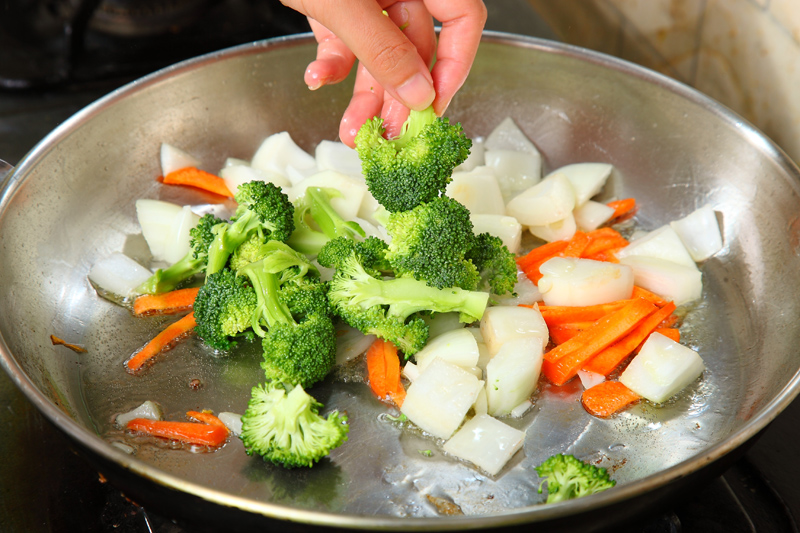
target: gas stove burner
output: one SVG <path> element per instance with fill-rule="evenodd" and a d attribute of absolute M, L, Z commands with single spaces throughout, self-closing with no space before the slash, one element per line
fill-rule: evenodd
<path fill-rule="evenodd" d="M 120 36 L 145 36 L 177 31 L 196 22 L 208 8 L 220 1 L 218 0 L 103 0 L 95 11 L 89 23 L 90 28 L 106 34 Z"/>

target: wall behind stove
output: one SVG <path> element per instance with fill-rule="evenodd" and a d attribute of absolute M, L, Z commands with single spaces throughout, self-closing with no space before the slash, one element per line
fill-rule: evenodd
<path fill-rule="evenodd" d="M 691 85 L 731 108 L 753 123 L 775 141 L 796 161 L 800 162 L 800 84 L 800 2 L 796 0 L 585 0 L 577 1 L 529 0 L 529 3 L 563 41 L 614 55 L 640 64 Z"/>

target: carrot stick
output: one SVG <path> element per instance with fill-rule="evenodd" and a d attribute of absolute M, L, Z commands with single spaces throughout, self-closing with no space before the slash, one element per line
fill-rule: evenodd
<path fill-rule="evenodd" d="M 580 231 L 576 231 L 572 238 L 569 239 L 567 246 L 557 255 L 561 257 L 567 257 L 580 258 L 591 241 L 589 237 L 585 232 Z"/>
<path fill-rule="evenodd" d="M 594 325 L 594 322 L 580 322 L 578 323 L 570 323 L 555 325 L 551 327 L 548 327 L 550 339 L 554 344 L 558 345 L 562 344 L 586 329 L 588 329 Z"/>
<path fill-rule="evenodd" d="M 618 232 L 611 228 L 605 227 L 586 233 L 590 241 L 584 250 L 582 257 L 586 258 L 597 255 L 611 249 L 618 249 L 626 246 L 630 243 Z"/>
<path fill-rule="evenodd" d="M 608 202 L 606 205 L 613 208 L 614 212 L 611 218 L 612 220 L 618 218 L 631 212 L 636 208 L 636 202 L 634 198 L 629 198 Z"/>
<path fill-rule="evenodd" d="M 388 399 L 401 406 L 406 394 L 405 390 L 401 382 L 399 357 L 395 345 L 382 339 L 376 339 L 368 350 L 366 355 L 369 383 L 371 389 L 376 396 L 382 400 Z"/>
<path fill-rule="evenodd" d="M 667 327 L 658 327 L 652 332 L 659 333 L 667 337 L 676 342 L 680 342 L 680 332 L 677 328 Z M 637 349 L 641 347 L 640 345 Z"/>
<path fill-rule="evenodd" d="M 621 300 L 600 304 L 585 306 L 552 306 L 540 305 L 539 310 L 548 327 L 567 323 L 595 321 L 611 313 L 620 309 L 634 300 L 630 299 L 628 300 Z"/>
<path fill-rule="evenodd" d="M 584 391 L 581 398 L 582 404 L 587 411 L 594 416 L 603 418 L 609 416 L 638 401 L 640 397 L 625 385 L 617 381 L 604 381 Z"/>
<path fill-rule="evenodd" d="M 186 414 L 188 418 L 193 419 L 205 424 L 216 426 L 220 426 L 226 429 L 226 431 L 229 431 L 227 427 L 219 418 L 209 411 L 188 411 Z"/>
<path fill-rule="evenodd" d="M 221 446 L 226 440 L 228 436 L 228 430 L 224 427 L 202 423 L 153 420 L 141 418 L 137 418 L 128 422 L 127 429 L 146 434 L 179 441 L 186 443 L 216 447 Z"/>
<path fill-rule="evenodd" d="M 139 316 L 147 316 L 157 314 L 174 314 L 186 311 L 191 310 L 199 288 L 185 288 L 171 291 L 159 294 L 145 294 L 140 296 L 135 299 L 133 309 L 135 314 Z"/>
<path fill-rule="evenodd" d="M 193 312 L 167 327 L 140 350 L 124 363 L 130 373 L 137 371 L 146 363 L 163 351 L 166 351 L 173 347 L 177 342 L 194 330 L 196 323 Z"/>
<path fill-rule="evenodd" d="M 542 369 L 542 373 L 555 385 L 560 386 L 576 375 L 577 371 L 590 359 L 604 349 L 626 335 L 644 318 L 649 315 L 657 309 L 654 305 L 644 299 L 635 299 L 624 307 L 606 316 L 589 329 L 585 330 L 566 342 L 545 353 Z"/>
<path fill-rule="evenodd" d="M 606 375 L 610 374 L 620 363 L 636 350 L 659 325 L 666 317 L 673 313 L 676 308 L 675 303 L 671 302 L 657 310 L 642 320 L 626 336 L 597 354 L 583 366 L 584 370 Z"/>
<path fill-rule="evenodd" d="M 662 307 L 670 302 L 650 291 L 640 287 L 634 286 L 632 294 L 632 298 L 643 298 L 660 307 Z"/>
<path fill-rule="evenodd" d="M 530 266 L 534 264 L 540 264 L 549 259 L 555 256 L 565 248 L 567 247 L 569 241 L 562 240 L 558 241 L 554 241 L 535 248 L 527 254 L 516 259 L 518 265 L 520 269 L 525 270 Z"/>
<path fill-rule="evenodd" d="M 169 173 L 163 177 L 163 183 L 173 185 L 181 185 L 194 187 L 226 197 L 234 197 L 222 178 L 194 167 L 186 167 Z"/>
<path fill-rule="evenodd" d="M 616 255 L 616 252 L 628 245 L 624 246 L 618 246 L 612 247 L 600 252 L 593 254 L 589 255 L 585 255 L 583 258 L 597 261 L 601 261 L 613 263 L 619 263 L 619 260 Z"/>

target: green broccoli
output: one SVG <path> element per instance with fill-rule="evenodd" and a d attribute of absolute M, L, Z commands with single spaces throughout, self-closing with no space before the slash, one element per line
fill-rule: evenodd
<path fill-rule="evenodd" d="M 340 237 L 331 240 L 322 247 L 317 258 L 318 263 L 322 266 L 335 269 L 354 252 L 355 252 L 361 264 L 369 274 L 375 277 L 380 277 L 382 273 L 391 271 L 391 266 L 385 258 L 388 247 L 386 243 L 377 237 L 370 236 L 363 241 L 357 241 L 348 238 Z"/>
<path fill-rule="evenodd" d="M 240 437 L 249 456 L 254 452 L 260 455 L 265 459 L 287 468 L 309 467 L 347 440 L 349 429 L 346 416 L 334 411 L 324 418 L 318 414 L 322 405 L 309 395 L 298 384 L 287 393 L 283 385 L 273 382 L 253 388 L 246 412 L 242 418 L 242 430 Z"/>
<path fill-rule="evenodd" d="M 386 258 L 398 276 L 409 276 L 440 289 L 451 287 L 459 287 L 465 290 L 476 290 L 480 281 L 480 275 L 476 266 L 465 257 L 475 239 L 468 209 L 454 199 L 442 196 L 408 211 L 392 213 L 386 228 L 391 238 Z"/>
<path fill-rule="evenodd" d="M 238 206 L 230 224 L 221 224 L 213 227 L 215 236 L 208 253 L 207 275 L 215 273 L 225 267 L 231 254 L 241 245 L 250 239 L 253 234 L 257 234 L 262 242 L 269 240 L 284 242 L 288 239 L 294 228 L 294 207 L 285 194 L 275 184 L 258 181 L 253 181 L 239 186 L 235 198 Z"/>
<path fill-rule="evenodd" d="M 196 226 L 190 230 L 191 243 L 191 250 L 181 259 L 166 269 L 159 269 L 149 278 L 136 289 L 139 294 L 156 294 L 170 291 L 174 289 L 181 283 L 204 271 L 208 260 L 208 253 L 215 236 L 214 227 L 227 222 L 211 214 L 207 214 L 200 218 Z"/>
<path fill-rule="evenodd" d="M 248 278 L 256 293 L 257 303 L 251 325 L 256 334 L 262 337 L 264 352 L 264 361 L 262 365 L 268 378 L 308 387 L 324 378 L 334 365 L 336 352 L 335 331 L 330 310 L 325 293 L 327 287 L 309 272 L 313 268 L 304 257 L 284 244 L 272 241 L 263 246 L 274 250 L 262 258 L 241 268 L 238 272 Z"/>
<path fill-rule="evenodd" d="M 468 291 L 457 288 L 437 289 L 413 278 L 378 279 L 370 275 L 359 261 L 358 255 L 354 252 L 340 263 L 330 283 L 328 298 L 335 313 L 342 317 L 347 323 L 366 334 L 373 334 L 392 342 L 408 356 L 417 352 L 426 344 L 428 336 L 428 325 L 416 314 L 423 311 L 440 312 L 460 312 L 462 322 L 472 322 L 481 319 L 487 304 L 489 293 Z"/>
<path fill-rule="evenodd" d="M 547 482 L 548 495 L 546 503 L 552 503 L 581 497 L 600 492 L 612 487 L 617 483 L 610 478 L 606 469 L 585 463 L 571 455 L 557 454 L 549 458 L 536 468 L 537 473 L 542 479 L 538 492 L 542 493 L 542 485 Z"/>
<path fill-rule="evenodd" d="M 444 191 L 452 176 L 453 169 L 467 159 L 472 143 L 464 134 L 460 124 L 450 124 L 448 118 L 437 118 L 432 107 L 422 111 L 411 111 L 400 136 L 392 140 L 384 139 L 383 118 L 374 117 L 362 126 L 355 137 L 355 142 L 368 188 L 377 201 L 390 212 L 407 211 L 422 203 L 431 201 Z"/>
<path fill-rule="evenodd" d="M 345 221 L 331 205 L 331 198 L 341 197 L 342 193 L 336 189 L 315 187 L 308 187 L 303 196 L 296 200 L 294 219 L 295 229 L 287 242 L 296 250 L 311 256 L 317 255 L 322 247 L 330 240 L 339 237 L 353 238 L 357 236 L 364 237 L 365 233 L 359 224 L 354 221 Z"/>
<path fill-rule="evenodd" d="M 253 316 L 256 311 L 257 297 L 247 278 L 243 276 L 237 276 L 234 271 L 226 268 L 208 276 L 205 283 L 200 289 L 195 299 L 193 310 L 197 324 L 194 331 L 210 346 L 219 350 L 228 350 L 237 343 L 231 342 L 230 337 L 234 337 L 246 331 L 251 327 Z"/>
<path fill-rule="evenodd" d="M 500 238 L 493 236 L 488 233 L 482 233 L 474 237 L 465 257 L 474 264 L 480 274 L 482 283 L 479 288 L 486 286 L 495 294 L 500 295 L 513 292 L 517 281 L 517 266 L 514 254 L 509 251 Z"/>

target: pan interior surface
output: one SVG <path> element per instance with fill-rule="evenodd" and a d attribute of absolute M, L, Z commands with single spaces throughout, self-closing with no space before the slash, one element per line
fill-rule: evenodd
<path fill-rule="evenodd" d="M 166 419 L 182 419 L 187 410 L 244 412 L 252 386 L 262 381 L 259 343 L 243 343 L 229 355 L 215 353 L 193 337 L 178 345 L 141 376 L 127 375 L 122 364 L 171 318 L 141 319 L 98 296 L 85 277 L 93 263 L 117 250 L 147 261 L 133 205 L 137 198 L 154 198 L 194 205 L 209 204 L 209 196 L 159 185 L 159 146 L 165 141 L 198 156 L 209 170 L 220 169 L 227 157 L 249 159 L 262 140 L 271 133 L 286 131 L 309 152 L 322 139 L 335 139 L 339 118 L 348 100 L 347 84 L 309 92 L 302 83 L 302 71 L 315 53 L 312 39 L 284 39 L 239 48 L 180 65 L 142 80 L 84 110 L 42 142 L 21 164 L 0 196 L 0 350 L 9 373 L 47 400 L 46 414 L 113 459 L 121 455 L 110 443 L 124 443 L 136 450 L 131 460 L 166 485 L 175 479 L 248 504 L 248 508 L 324 513 L 333 525 L 340 516 L 443 518 L 448 509 L 469 516 L 521 514 L 531 522 L 548 516 L 534 468 L 553 453 L 568 453 L 608 468 L 619 487 L 601 496 L 611 502 L 697 469 L 752 437 L 796 395 L 800 271 L 797 170 L 772 144 L 720 106 L 665 79 L 603 56 L 536 40 L 487 35 L 467 83 L 452 103 L 447 115 L 471 136 L 485 136 L 505 117 L 511 116 L 543 153 L 545 172 L 573 162 L 608 162 L 616 168 L 604 195 L 637 198 L 639 226 L 649 231 L 710 203 L 720 216 L 726 248 L 703 264 L 703 301 L 687 309 L 682 341 L 699 352 L 707 367 L 702 379 L 663 406 L 641 403 L 611 419 L 591 418 L 580 405 L 580 382 L 557 388 L 542 383 L 528 414 L 505 422 L 526 432 L 525 446 L 496 478 L 445 455 L 435 441 L 392 420 L 362 381 L 361 361 L 342 368 L 312 392 L 328 408 L 348 412 L 350 440 L 313 469 L 285 470 L 246 455 L 237 439 L 212 454 L 125 435 L 112 424 L 115 416 L 151 399 L 163 405 Z M 51 334 L 88 349 L 82 355 L 51 344 Z M 569 514 L 569 505 L 554 514 Z"/>

